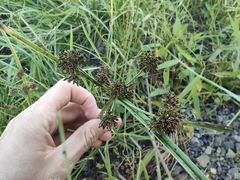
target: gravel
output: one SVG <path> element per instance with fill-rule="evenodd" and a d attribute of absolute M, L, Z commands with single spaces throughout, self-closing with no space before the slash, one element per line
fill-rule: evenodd
<path fill-rule="evenodd" d="M 234 132 L 232 133 L 219 132 L 208 130 L 201 128 L 196 128 L 187 146 L 190 159 L 206 174 L 210 176 L 212 180 L 217 180 L 221 179 L 228 180 L 240 180 L 240 171 L 239 173 L 240 165 L 240 116 L 238 116 L 231 125 L 230 127 L 234 128 Z M 206 110 L 205 114 L 210 111 L 209 117 L 202 120 L 220 125 L 227 125 L 240 109 L 238 106 L 232 103 L 228 103 L 225 107 L 217 107 L 214 105 L 208 105 L 208 107 L 202 108 Z M 190 107 L 184 111 L 185 113 L 191 111 Z M 178 180 L 178 176 L 175 176 L 174 179 Z M 193 117 L 191 120 L 196 121 Z M 187 179 L 191 179 L 189 176 Z M 180 174 L 184 173 L 182 171 Z"/>

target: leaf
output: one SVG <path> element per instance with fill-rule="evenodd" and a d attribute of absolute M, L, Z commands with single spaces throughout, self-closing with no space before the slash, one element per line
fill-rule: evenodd
<path fill-rule="evenodd" d="M 191 137 L 193 132 L 194 132 L 194 130 L 193 126 L 187 125 L 183 125 L 184 132 L 186 133 L 187 137 L 191 138 L 189 137 Z"/>
<path fill-rule="evenodd" d="M 225 71 L 226 72 L 217 72 L 213 74 L 219 77 L 229 77 L 236 78 L 237 77 L 237 73 L 233 72 L 229 72 Z"/>
<path fill-rule="evenodd" d="M 230 15 L 229 13 L 229 16 L 231 24 L 232 27 L 234 32 L 234 36 L 235 36 L 237 41 L 238 41 L 239 44 L 240 42 L 240 37 L 239 24 L 239 20 L 235 18 L 234 21 Z"/>
<path fill-rule="evenodd" d="M 0 31 L 1 29 L 2 33 L 4 32 L 13 37 L 17 39 L 16 40 L 26 45 L 38 53 L 39 53 L 48 58 L 51 60 L 56 61 L 54 62 L 59 62 L 59 59 L 50 53 L 38 46 L 29 41 L 22 36 L 17 34 L 17 33 L 12 30 L 1 24 L 0 27 Z"/>
<path fill-rule="evenodd" d="M 178 36 L 179 32 L 180 33 L 182 26 L 182 25 L 179 18 L 177 16 L 176 19 L 173 25 L 173 34 L 176 36 Z"/>
<path fill-rule="evenodd" d="M 199 128 L 199 127 L 208 129 L 217 131 L 218 133 L 219 131 L 231 133 L 235 130 L 233 128 L 226 126 L 212 123 L 206 122 L 196 122 L 186 121 L 188 122 L 184 122 L 183 125 L 185 125 Z"/>
<path fill-rule="evenodd" d="M 192 97 L 193 99 L 194 108 L 196 112 L 196 117 L 197 119 L 201 119 L 201 117 L 200 104 L 199 95 L 196 91 L 196 93 L 194 93 Z"/>
<path fill-rule="evenodd" d="M 189 96 L 193 98 L 193 102 L 194 106 L 195 114 L 197 118 L 197 119 L 201 119 L 200 103 L 199 96 L 199 92 L 201 91 L 202 85 L 201 80 L 197 82 L 195 88 L 192 88 L 191 93 Z M 194 80 L 194 75 L 192 72 L 190 75 L 190 81 Z"/>
<path fill-rule="evenodd" d="M 157 70 L 158 70 L 170 67 L 175 65 L 178 64 L 178 60 L 171 60 L 167 61 L 159 65 L 158 64 Z"/>
<path fill-rule="evenodd" d="M 208 61 L 212 61 L 216 59 L 217 57 L 222 51 L 221 49 L 216 49 L 209 58 Z"/>
<path fill-rule="evenodd" d="M 203 33 L 197 33 L 193 35 L 194 36 L 190 38 L 194 40 L 193 41 L 199 40 Z"/>
<path fill-rule="evenodd" d="M 183 97 L 186 96 L 191 90 L 192 92 L 192 89 L 196 88 L 197 84 L 200 82 L 200 78 L 196 76 L 186 87 L 181 93 L 178 97 L 181 102 L 181 99 L 185 98 Z"/>
<path fill-rule="evenodd" d="M 188 76 L 189 76 L 190 72 L 188 69 L 183 69 L 181 66 L 181 72 L 179 74 L 179 79 L 183 80 L 184 79 Z"/>
<path fill-rule="evenodd" d="M 149 14 L 145 16 L 142 20 L 142 22 L 144 22 L 152 16 L 152 14 Z"/>
<path fill-rule="evenodd" d="M 150 93 L 150 97 L 153 97 L 164 94 L 170 91 L 170 86 L 167 87 L 163 89 L 161 89 L 159 88 L 155 90 Z"/>
<path fill-rule="evenodd" d="M 197 62 L 197 59 L 191 56 L 187 51 L 183 49 L 179 46 L 177 44 L 175 45 L 179 53 L 185 57 L 192 65 L 195 65 L 193 64 Z"/>
<path fill-rule="evenodd" d="M 159 51 L 158 49 L 158 54 L 161 58 L 166 59 L 168 54 L 167 51 L 166 51 L 164 46 L 160 46 Z"/>
<path fill-rule="evenodd" d="M 149 175 L 147 174 L 146 169 L 147 164 L 148 164 L 155 154 L 155 149 L 153 149 L 149 151 L 148 152 L 144 157 L 143 160 L 140 160 L 138 169 L 137 174 L 136 180 L 137 179 L 142 179 L 140 178 L 143 171 L 144 171 L 145 177 L 145 179 L 149 179 Z"/>

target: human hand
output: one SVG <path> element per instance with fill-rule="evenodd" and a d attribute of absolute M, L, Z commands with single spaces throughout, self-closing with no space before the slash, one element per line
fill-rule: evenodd
<path fill-rule="evenodd" d="M 79 159 L 89 147 L 96 147 L 101 145 L 102 141 L 106 141 L 111 139 L 111 133 L 108 129 L 98 128 L 100 121 L 97 117 L 99 112 L 93 95 L 85 89 L 76 85 L 64 81 L 60 81 L 48 91 L 36 102 L 17 116 L 11 120 L 0 138 L 0 179 L 7 180 L 23 179 L 26 180 L 30 179 L 41 180 L 58 179 L 67 179 L 67 172 L 63 153 L 64 149 L 61 143 L 58 130 L 58 116 L 62 119 L 64 126 L 66 138 L 67 138 L 65 142 L 67 155 L 69 160 L 71 171 Z M 72 129 L 76 132 L 68 132 L 67 129 Z M 118 125 L 121 125 L 121 120 L 119 118 Z"/>

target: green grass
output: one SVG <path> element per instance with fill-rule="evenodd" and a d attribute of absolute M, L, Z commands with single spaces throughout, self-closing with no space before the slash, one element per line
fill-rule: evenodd
<path fill-rule="evenodd" d="M 153 117 L 154 109 L 161 107 L 161 95 L 172 91 L 178 96 L 183 108 L 193 103 L 193 112 L 197 119 L 201 119 L 200 102 L 216 103 L 221 106 L 224 102 L 231 101 L 239 105 L 240 99 L 239 93 L 240 89 L 240 40 L 239 21 L 240 2 L 231 0 L 227 1 L 221 0 L 201 1 L 195 2 L 190 0 L 176 1 L 150 1 L 138 0 L 116 1 L 111 0 L 56 1 L 50 0 L 34 1 L 26 0 L 9 2 L 4 0 L 0 6 L 0 21 L 9 29 L 1 30 L 0 43 L 0 105 L 0 134 L 11 119 L 34 102 L 55 83 L 64 76 L 58 66 L 59 54 L 62 50 L 77 49 L 83 52 L 88 62 L 82 69 L 81 85 L 93 93 L 102 109 L 109 96 L 108 88 L 103 88 L 94 81 L 95 69 L 103 67 L 109 67 L 114 75 L 114 80 L 121 80 L 128 84 L 134 84 L 135 96 L 131 101 L 121 100 L 114 101 L 110 108 L 124 119 L 122 127 L 114 131 L 114 138 L 103 147 L 89 152 L 88 156 L 77 165 L 77 169 L 72 176 L 73 180 L 81 172 L 87 160 L 97 155 L 102 158 L 105 168 L 102 172 L 110 179 L 114 177 L 112 162 L 108 153 L 116 143 L 122 151 L 131 154 L 127 161 L 137 160 L 131 172 L 131 178 L 147 179 L 149 175 L 146 167 L 152 163 L 156 163 L 156 168 L 159 176 L 166 177 L 166 174 L 160 174 L 159 159 L 161 155 L 152 153 L 153 146 L 144 154 L 140 145 L 142 141 L 152 139 L 152 143 L 156 142 L 162 144 L 161 148 L 165 149 L 172 154 L 177 161 L 182 165 L 193 178 L 198 177 L 204 179 L 203 174 L 198 170 L 181 150 L 165 134 L 152 131 L 148 134 L 144 133 L 148 130 L 149 118 Z M 150 53 L 160 58 L 160 62 L 158 66 L 158 74 L 149 74 L 147 78 L 148 86 L 146 86 L 146 77 L 139 67 L 139 60 L 145 53 Z M 21 69 L 25 70 L 23 76 L 18 76 Z M 139 158 L 135 159 L 134 153 L 140 153 Z"/>

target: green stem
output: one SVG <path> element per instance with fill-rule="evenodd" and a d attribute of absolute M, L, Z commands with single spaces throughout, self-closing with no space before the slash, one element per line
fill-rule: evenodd
<path fill-rule="evenodd" d="M 233 117 L 227 125 L 228 126 L 230 126 L 235 119 L 240 115 L 240 109 L 237 114 Z"/>
<path fill-rule="evenodd" d="M 46 52 L 47 51 L 34 44 L 29 41 L 16 33 L 12 30 L 2 24 L 0 24 L 0 29 L 1 29 L 9 35 L 15 38 L 19 41 L 23 43 L 37 52 L 38 52 L 48 58 L 58 63 L 59 61 L 59 59 L 50 53 Z"/>
<path fill-rule="evenodd" d="M 105 104 L 103 108 L 102 107 L 101 111 L 99 115 L 100 119 L 102 119 L 102 116 L 103 118 L 105 112 L 107 111 L 114 101 L 113 97 L 112 99 L 111 97 Z"/>
<path fill-rule="evenodd" d="M 207 122 L 192 122 L 189 121 L 181 123 L 184 125 L 195 127 L 199 127 L 211 130 L 214 130 L 219 132 L 220 131 L 231 133 L 233 132 L 233 129 L 231 127 L 220 125 Z"/>
<path fill-rule="evenodd" d="M 57 118 L 58 122 L 59 133 L 61 142 L 62 143 L 63 151 L 64 158 L 65 162 L 65 168 L 66 166 L 68 180 L 72 180 L 70 167 L 70 163 L 67 155 L 67 150 L 65 141 L 66 139 L 65 135 L 64 126 L 62 120 L 62 118 L 58 116 Z"/>

